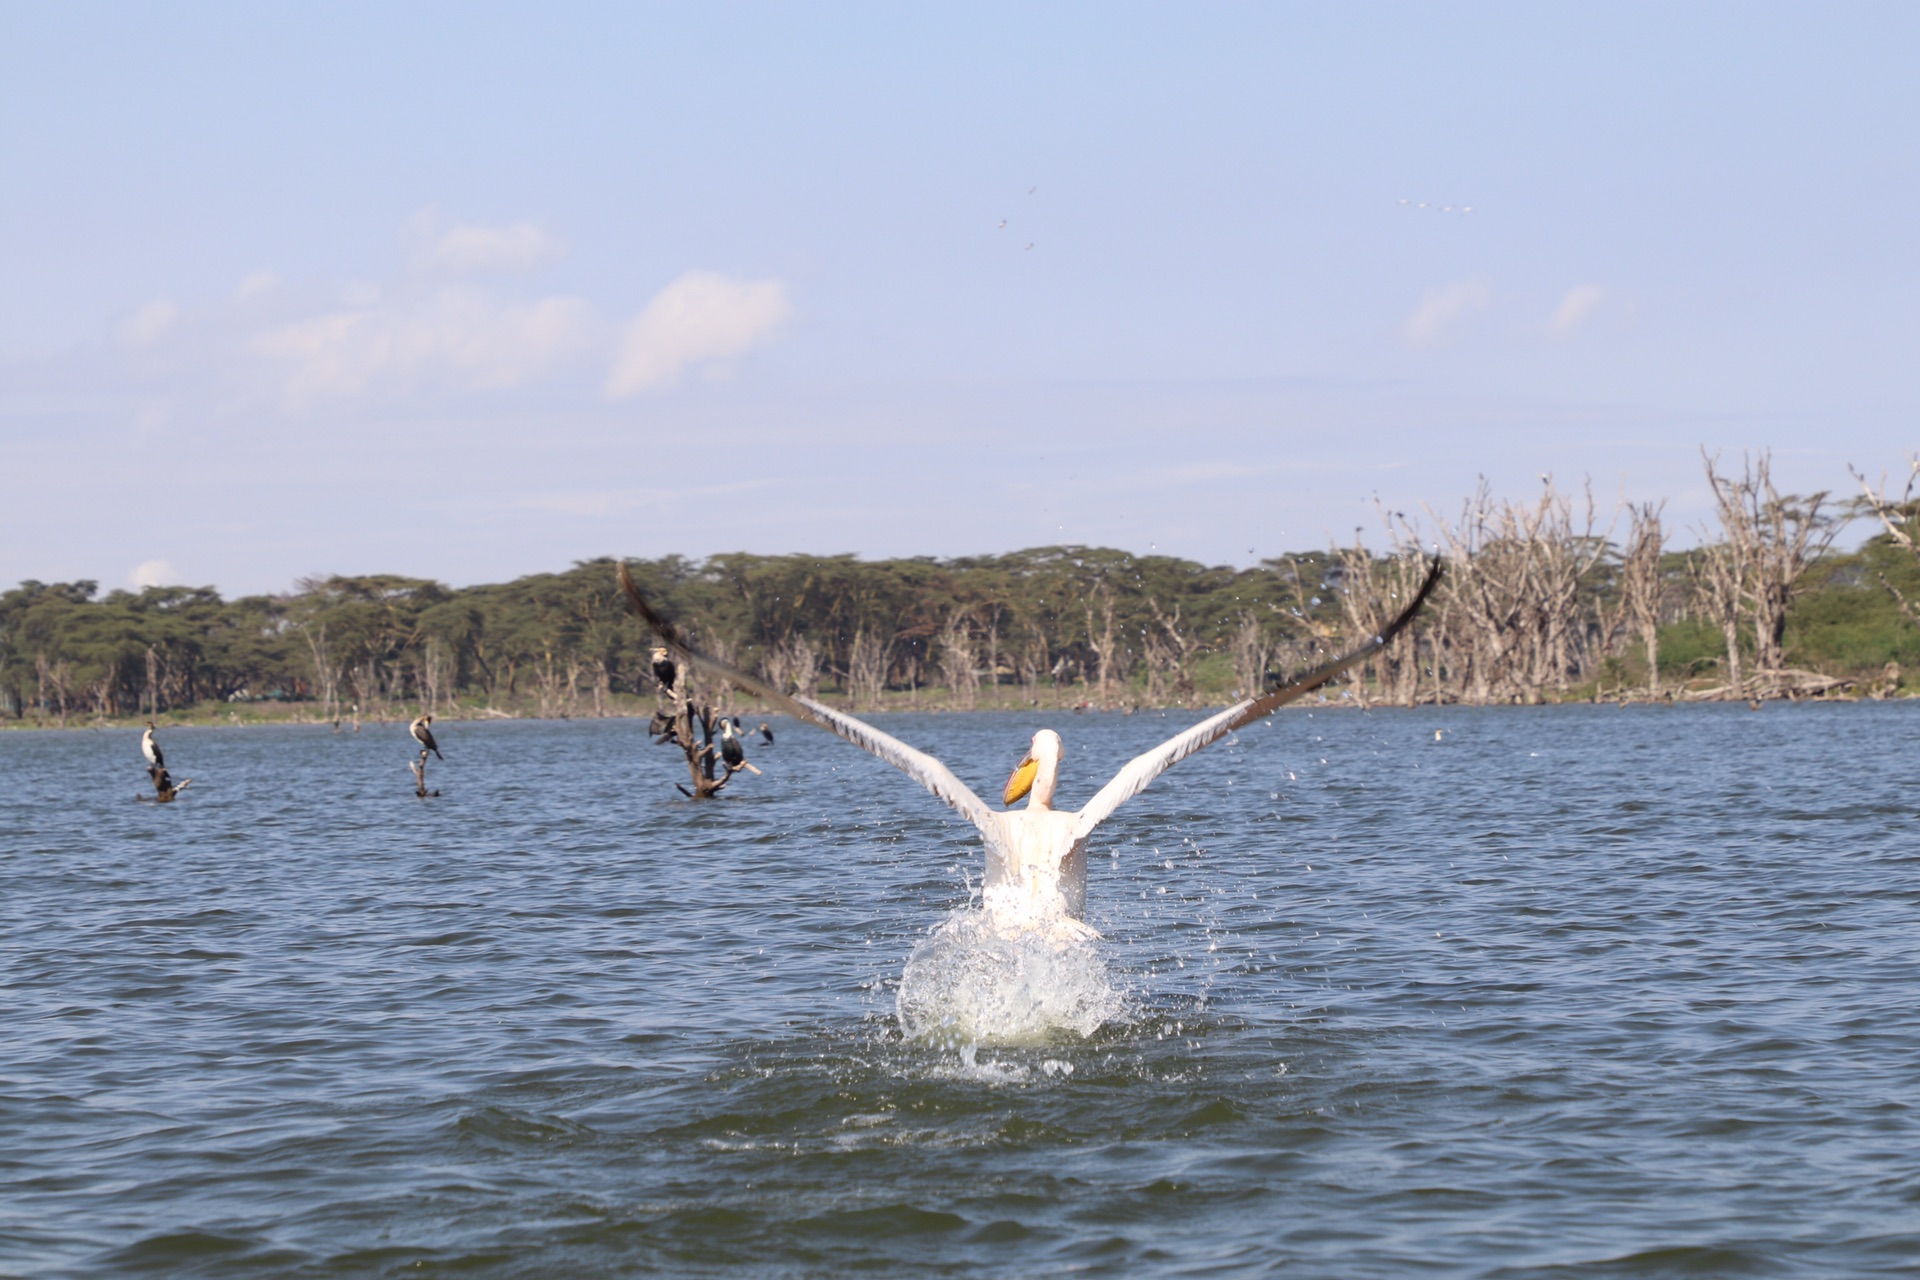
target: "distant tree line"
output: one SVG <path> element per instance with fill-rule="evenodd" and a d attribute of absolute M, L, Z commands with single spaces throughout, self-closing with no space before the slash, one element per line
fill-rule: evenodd
<path fill-rule="evenodd" d="M 808 695 L 838 697 L 863 710 L 925 698 L 951 708 L 1064 701 L 1098 707 L 1213 703 L 1293 673 L 1373 632 L 1418 583 L 1423 555 L 1437 545 L 1451 571 L 1409 642 L 1385 650 L 1345 692 L 1347 697 L 1395 704 L 1530 702 L 1577 697 L 1759 697 L 1890 692 L 1920 656 L 1920 553 L 1908 531 L 1920 514 L 1911 472 L 1901 495 L 1866 485 L 1854 500 L 1777 494 L 1765 453 L 1733 468 L 1705 459 L 1719 517 L 1693 550 L 1671 551 L 1661 503 L 1625 504 L 1603 519 L 1589 494 L 1567 494 L 1547 480 L 1532 501 L 1497 500 L 1484 485 L 1454 514 L 1380 512 L 1393 551 L 1383 556 L 1360 546 L 1277 557 L 1247 570 L 1072 545 L 957 559 L 738 554 L 631 562 L 635 578 L 713 654 Z M 0 597 L 0 715 L 43 722 L 163 714 L 205 703 L 290 702 L 317 719 L 385 718 L 411 707 L 443 715 L 483 711 L 548 716 L 621 714 L 654 694 L 648 639 L 626 610 L 609 558 L 564 571 L 464 589 L 393 575 L 307 578 L 290 594 L 224 600 L 210 588 L 166 587 L 100 594 L 96 582 L 22 583 Z M 1855 552 L 1832 549 L 1844 516 L 1874 514 L 1880 530 Z"/>

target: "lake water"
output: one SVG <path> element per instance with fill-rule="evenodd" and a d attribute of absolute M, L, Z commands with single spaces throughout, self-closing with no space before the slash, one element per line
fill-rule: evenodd
<path fill-rule="evenodd" d="M 404 726 L 163 731 L 170 766 L 196 781 L 171 807 L 132 802 L 146 783 L 136 732 L 0 734 L 0 1274 L 24 1276 L 587 1276 L 643 1273 L 1499 1277 L 1915 1275 L 1920 1253 L 1920 704 L 1285 712 L 1176 767 L 1094 835 L 1089 901 L 1114 1006 L 1104 1027 L 1018 1045 L 904 1040 L 894 1002 L 907 958 L 977 887 L 981 855 L 970 828 L 905 778 L 835 739 L 787 721 L 722 800 L 694 805 L 672 790 L 685 766 L 633 721 L 441 723 L 434 800 L 413 797 Z M 944 758 L 980 793 L 996 795 L 1040 717 L 884 716 L 885 729 Z M 1061 802 L 1076 805 L 1125 760 L 1198 717 L 1053 714 L 1068 743 Z"/>

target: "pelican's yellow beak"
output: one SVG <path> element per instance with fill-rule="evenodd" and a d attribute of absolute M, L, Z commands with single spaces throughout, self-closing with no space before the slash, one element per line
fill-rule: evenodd
<path fill-rule="evenodd" d="M 1020 762 L 1005 786 L 1003 803 L 1010 806 L 1028 794 L 1037 775 L 1038 761 L 1030 754 Z"/>

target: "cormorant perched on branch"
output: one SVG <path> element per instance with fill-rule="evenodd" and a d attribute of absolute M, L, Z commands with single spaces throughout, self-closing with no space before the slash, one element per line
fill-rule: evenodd
<path fill-rule="evenodd" d="M 665 647 L 655 647 L 652 652 L 652 670 L 662 689 L 670 691 L 674 688 L 678 673 L 676 665 Z"/>
<path fill-rule="evenodd" d="M 731 772 L 745 766 L 744 749 L 734 731 L 734 724 L 730 718 L 724 717 L 721 720 L 721 756 Z"/>
<path fill-rule="evenodd" d="M 160 768 L 164 768 L 164 756 L 154 737 L 155 729 L 154 721 L 149 720 L 141 743 L 143 754 L 148 761 L 150 765 Z"/>
<path fill-rule="evenodd" d="M 774 735 L 768 723 L 762 722 L 759 727 L 759 731 L 761 734 L 765 745 L 772 745 L 774 741 Z"/>
<path fill-rule="evenodd" d="M 434 718 L 430 713 L 413 720 L 409 727 L 410 735 L 427 750 L 431 750 L 437 758 L 444 760 L 429 726 Z"/>

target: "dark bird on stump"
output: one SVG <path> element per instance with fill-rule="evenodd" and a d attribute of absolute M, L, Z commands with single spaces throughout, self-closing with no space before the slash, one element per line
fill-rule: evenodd
<path fill-rule="evenodd" d="M 153 721 L 148 721 L 141 745 L 143 754 L 151 766 L 164 768 L 164 756 L 154 737 L 155 727 Z"/>
<path fill-rule="evenodd" d="M 772 745 L 774 741 L 774 736 L 770 726 L 764 722 L 759 725 L 759 730 L 765 745 Z"/>
<path fill-rule="evenodd" d="M 733 721 L 723 716 L 721 723 L 721 755 L 730 771 L 739 769 L 745 766 L 744 749 L 735 733 Z"/>
<path fill-rule="evenodd" d="M 437 758 L 444 760 L 430 728 L 433 718 L 432 714 L 425 714 L 411 722 L 409 728 L 410 735 L 427 750 L 431 750 Z"/>
<path fill-rule="evenodd" d="M 661 688 L 671 691 L 674 687 L 679 672 L 667 649 L 663 647 L 655 647 L 652 652 L 652 670 Z"/>

